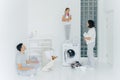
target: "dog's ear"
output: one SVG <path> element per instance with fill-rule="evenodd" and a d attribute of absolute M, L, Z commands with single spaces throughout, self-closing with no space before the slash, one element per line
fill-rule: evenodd
<path fill-rule="evenodd" d="M 54 56 L 52 56 L 52 60 L 54 60 Z"/>
<path fill-rule="evenodd" d="M 57 57 L 58 56 L 52 56 L 52 60 L 55 60 Z"/>

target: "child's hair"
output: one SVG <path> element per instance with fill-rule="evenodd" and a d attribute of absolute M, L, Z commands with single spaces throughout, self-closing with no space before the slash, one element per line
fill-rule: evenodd
<path fill-rule="evenodd" d="M 18 51 L 22 51 L 21 50 L 23 43 L 19 43 L 16 47 Z"/>

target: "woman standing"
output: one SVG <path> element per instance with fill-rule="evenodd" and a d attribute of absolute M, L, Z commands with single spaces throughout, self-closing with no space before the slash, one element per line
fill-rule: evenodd
<path fill-rule="evenodd" d="M 71 23 L 70 23 L 72 19 L 72 18 L 69 12 L 70 12 L 70 8 L 66 8 L 65 11 L 65 13 L 62 17 L 62 21 L 64 24 L 65 32 L 65 36 L 66 40 L 69 40 L 70 39 L 70 35 Z"/>
<path fill-rule="evenodd" d="M 96 36 L 95 25 L 93 20 L 88 20 L 87 25 L 89 29 L 87 33 L 86 32 L 82 35 L 84 35 L 84 38 L 87 44 L 87 47 L 88 51 L 87 49 L 88 60 L 88 64 L 92 67 L 94 67 L 94 63 L 95 65 L 94 60 L 94 53 L 93 49 L 95 45 L 95 40 Z"/>

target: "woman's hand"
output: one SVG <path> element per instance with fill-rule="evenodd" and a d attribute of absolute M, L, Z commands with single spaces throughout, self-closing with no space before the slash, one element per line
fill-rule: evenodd
<path fill-rule="evenodd" d="M 87 40 L 91 40 L 91 37 L 86 37 L 83 39 Z"/>
<path fill-rule="evenodd" d="M 70 15 L 69 18 L 65 18 L 65 16 L 63 16 L 62 19 L 63 22 L 67 22 L 72 21 L 70 20 L 72 19 Z"/>

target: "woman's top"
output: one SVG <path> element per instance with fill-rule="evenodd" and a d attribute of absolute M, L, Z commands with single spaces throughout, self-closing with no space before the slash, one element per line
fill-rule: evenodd
<path fill-rule="evenodd" d="M 90 40 L 86 40 L 86 43 L 89 44 L 95 42 L 96 34 L 95 28 L 93 27 L 94 28 L 89 28 L 88 32 L 86 33 L 85 31 L 84 35 L 83 33 L 84 37 L 91 37 L 91 39 Z"/>
<path fill-rule="evenodd" d="M 70 25 L 71 23 L 71 21 L 64 21 L 63 24 L 66 25 Z M 64 14 L 63 16 L 67 19 L 72 16 L 69 14 Z"/>

